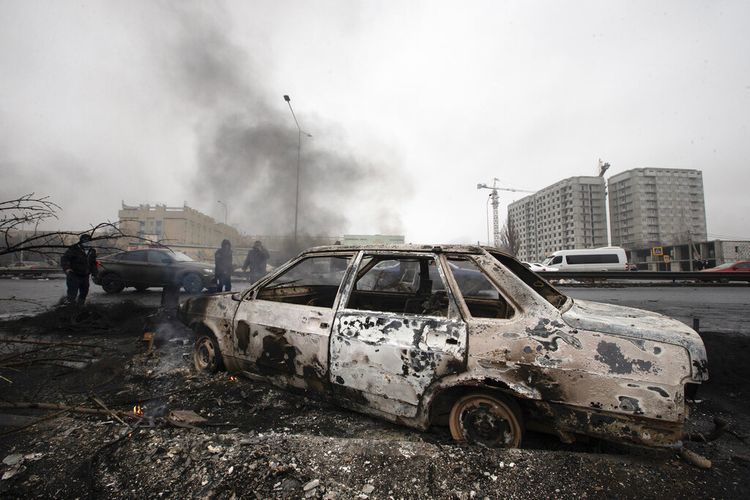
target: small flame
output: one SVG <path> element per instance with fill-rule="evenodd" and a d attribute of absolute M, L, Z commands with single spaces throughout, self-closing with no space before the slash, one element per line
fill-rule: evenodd
<path fill-rule="evenodd" d="M 236 382 L 238 380 L 237 377 L 233 376 L 229 376 L 229 381 L 234 382 Z"/>
<path fill-rule="evenodd" d="M 143 411 L 141 406 L 139 405 L 134 405 L 133 408 L 133 414 L 137 416 L 141 416 L 143 415 Z"/>

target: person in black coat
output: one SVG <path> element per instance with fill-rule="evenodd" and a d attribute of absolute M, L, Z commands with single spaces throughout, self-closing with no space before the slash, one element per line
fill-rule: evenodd
<path fill-rule="evenodd" d="M 61 266 L 66 275 L 66 281 L 67 291 L 66 298 L 69 303 L 77 302 L 80 305 L 85 302 L 89 289 L 89 281 L 92 274 L 96 275 L 97 271 L 96 262 L 97 255 L 95 249 L 90 247 L 91 237 L 89 234 L 81 234 L 77 243 L 68 247 L 61 259 Z"/>
<path fill-rule="evenodd" d="M 218 292 L 227 291 L 231 291 L 231 276 L 233 271 L 232 252 L 230 240 L 224 239 L 221 244 L 221 248 L 218 249 L 215 254 L 215 274 L 218 286 Z"/>
<path fill-rule="evenodd" d="M 255 241 L 253 248 L 249 251 L 242 267 L 243 271 L 250 269 L 250 282 L 253 283 L 257 281 L 266 274 L 266 270 L 269 254 L 260 241 Z"/>

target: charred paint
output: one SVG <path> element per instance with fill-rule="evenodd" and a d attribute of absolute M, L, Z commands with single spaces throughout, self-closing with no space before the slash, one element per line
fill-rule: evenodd
<path fill-rule="evenodd" d="M 243 352 L 244 355 L 248 355 L 247 350 L 249 346 L 250 336 L 250 328 L 249 324 L 243 321 L 239 321 L 237 325 L 235 333 L 237 340 L 238 349 Z"/>
<path fill-rule="evenodd" d="M 541 368 L 531 365 L 519 365 L 514 372 L 519 380 L 520 380 L 529 387 L 538 391 L 542 399 L 550 401 L 565 401 L 565 396 L 559 382 L 547 373 Z"/>
<path fill-rule="evenodd" d="M 579 339 L 574 336 L 578 331 L 572 328 L 568 334 L 561 329 L 567 326 L 562 323 L 557 321 L 551 321 L 545 318 L 540 318 L 537 324 L 533 328 L 527 327 L 526 330 L 528 337 L 542 345 L 546 349 L 550 351 L 558 351 L 558 341 L 559 339 L 577 349 L 581 349 L 582 345 Z"/>
<path fill-rule="evenodd" d="M 640 402 L 638 399 L 626 396 L 618 396 L 619 403 L 619 408 L 624 411 L 628 412 L 632 412 L 633 414 L 640 415 L 644 413 L 640 406 Z"/>
<path fill-rule="evenodd" d="M 263 338 L 263 349 L 261 355 L 257 361 L 259 370 L 263 372 L 295 374 L 296 372 L 295 359 L 298 353 L 298 349 L 294 346 L 290 345 L 285 337 L 279 336 L 268 335 Z"/>
<path fill-rule="evenodd" d="M 659 387 L 653 386 L 648 386 L 647 389 L 657 393 L 661 396 L 665 398 L 669 398 L 669 393 L 663 389 Z"/>
<path fill-rule="evenodd" d="M 610 373 L 623 374 L 632 374 L 636 366 L 639 371 L 650 371 L 652 368 L 652 363 L 649 361 L 626 358 L 616 343 L 604 341 L 600 341 L 597 347 L 597 354 L 594 359 L 608 365 Z"/>

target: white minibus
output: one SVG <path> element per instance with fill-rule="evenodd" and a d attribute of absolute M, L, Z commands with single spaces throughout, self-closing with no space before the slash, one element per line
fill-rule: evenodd
<path fill-rule="evenodd" d="M 624 249 L 617 247 L 601 247 L 603 248 L 572 250 L 562 250 L 554 252 L 543 261 L 544 266 L 554 267 L 561 271 L 627 271 L 627 257 Z"/>

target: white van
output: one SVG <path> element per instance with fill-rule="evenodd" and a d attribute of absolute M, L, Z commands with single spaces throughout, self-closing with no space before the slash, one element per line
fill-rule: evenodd
<path fill-rule="evenodd" d="M 554 252 L 543 261 L 543 265 L 557 268 L 561 271 L 627 271 L 627 257 L 624 249 L 617 247 L 601 247 L 603 248 L 574 250 L 562 250 Z"/>

